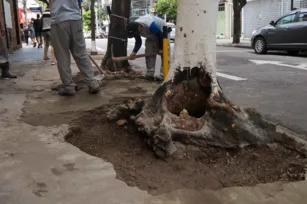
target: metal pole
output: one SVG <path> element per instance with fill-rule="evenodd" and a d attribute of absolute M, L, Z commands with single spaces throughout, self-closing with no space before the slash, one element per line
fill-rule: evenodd
<path fill-rule="evenodd" d="M 168 74 L 169 66 L 168 68 L 169 64 L 169 49 L 168 45 L 169 47 L 168 36 L 168 30 L 167 26 L 163 26 L 163 52 L 162 56 L 163 60 L 163 70 L 164 80 L 165 80 Z"/>
<path fill-rule="evenodd" d="M 291 11 L 294 10 L 294 0 L 291 0 Z"/>

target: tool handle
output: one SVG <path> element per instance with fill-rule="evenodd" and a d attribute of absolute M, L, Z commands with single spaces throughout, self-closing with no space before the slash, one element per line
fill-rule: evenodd
<path fill-rule="evenodd" d="M 91 56 L 92 55 L 89 55 L 90 59 L 94 64 L 101 74 L 106 74 L 104 72 L 94 60 Z"/>
<path fill-rule="evenodd" d="M 157 53 L 148 53 L 144 54 L 140 54 L 135 56 L 135 58 L 139 58 L 151 56 L 157 55 Z M 130 58 L 130 56 L 127 56 L 123 57 L 113 57 L 113 60 L 116 61 L 120 61 L 129 60 Z"/>

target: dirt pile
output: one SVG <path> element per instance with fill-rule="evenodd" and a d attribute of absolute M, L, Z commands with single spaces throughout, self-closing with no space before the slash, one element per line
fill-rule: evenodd
<path fill-rule="evenodd" d="M 106 117 L 106 113 L 110 107 L 106 106 L 89 112 L 85 112 L 76 120 L 72 123 L 71 133 L 66 137 L 67 141 L 76 146 L 86 153 L 105 159 L 113 164 L 117 173 L 117 178 L 124 181 L 130 186 L 136 186 L 149 192 L 154 195 L 160 194 L 183 188 L 200 189 L 216 189 L 233 186 L 251 186 L 262 183 L 281 181 L 297 181 L 305 179 L 305 169 L 307 162 L 306 158 L 296 152 L 277 145 L 254 147 L 249 147 L 242 149 L 224 149 L 208 146 L 202 149 L 192 146 L 187 146 L 176 144 L 178 151 L 172 157 L 161 160 L 157 158 L 150 147 L 147 146 L 143 135 L 138 132 L 130 121 L 120 127 L 113 122 L 109 122 Z"/>

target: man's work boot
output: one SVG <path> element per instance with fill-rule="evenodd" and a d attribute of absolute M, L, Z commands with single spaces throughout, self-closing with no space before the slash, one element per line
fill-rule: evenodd
<path fill-rule="evenodd" d="M 164 81 L 164 76 L 162 75 L 158 76 L 156 76 L 155 75 L 154 80 L 158 82 Z"/>
<path fill-rule="evenodd" d="M 63 86 L 59 88 L 58 91 L 58 95 L 63 96 L 74 96 L 76 95 L 76 91 L 75 87 L 67 87 Z"/>
<path fill-rule="evenodd" d="M 2 70 L 1 78 L 4 79 L 8 79 L 17 78 L 17 76 L 10 73 L 9 69 L 10 67 L 9 62 L 7 62 L 3 64 L 0 64 L 0 66 Z"/>
<path fill-rule="evenodd" d="M 100 91 L 100 87 L 98 83 L 95 83 L 89 86 L 89 93 L 94 94 L 98 94 Z"/>

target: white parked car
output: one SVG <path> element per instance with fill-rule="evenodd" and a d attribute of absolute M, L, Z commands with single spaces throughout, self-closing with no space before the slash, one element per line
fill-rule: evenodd
<path fill-rule="evenodd" d="M 167 26 L 172 28 L 172 30 L 170 34 L 170 40 L 175 41 L 175 39 L 176 27 L 174 23 L 167 23 Z"/>
<path fill-rule="evenodd" d="M 91 32 L 84 32 L 84 38 L 87 38 L 85 39 L 90 38 L 91 38 Z"/>

